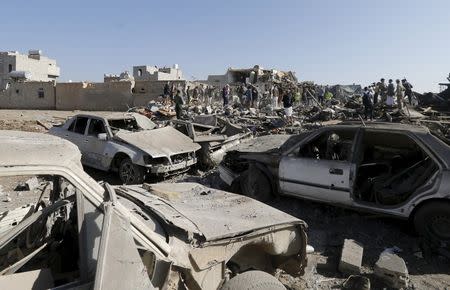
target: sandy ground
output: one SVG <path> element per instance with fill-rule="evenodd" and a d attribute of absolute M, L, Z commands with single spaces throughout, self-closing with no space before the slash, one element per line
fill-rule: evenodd
<path fill-rule="evenodd" d="M 448 258 L 432 254 L 426 243 L 420 240 L 413 232 L 407 222 L 385 218 L 292 198 L 283 197 L 268 203 L 273 206 L 306 221 L 309 226 L 308 232 L 309 244 L 315 248 L 315 252 L 308 256 L 308 265 L 305 275 L 301 277 L 294 277 L 281 273 L 276 273 L 280 280 L 290 289 L 340 289 L 345 277 L 337 270 L 341 249 L 344 239 L 349 238 L 364 244 L 363 269 L 363 275 L 371 279 L 372 289 L 380 289 L 384 288 L 383 284 L 373 276 L 373 267 L 380 253 L 387 248 L 396 247 L 402 250 L 397 254 L 405 260 L 411 277 L 411 289 L 450 289 L 450 262 Z M 0 110 L 0 129 L 46 132 L 46 128 L 37 124 L 37 120 L 47 124 L 57 123 L 62 121 L 67 117 L 78 113 L 78 111 L 34 111 Z M 211 187 L 221 189 L 227 189 L 215 170 L 205 173 L 193 171 L 165 180 L 149 180 L 149 182 L 163 181 L 168 182 L 198 182 Z M 103 172 L 89 168 L 84 169 L 97 180 L 103 180 L 113 184 L 119 184 L 119 180 L 116 175 Z M 4 193 L 10 191 L 13 184 L 4 184 Z M 0 209 L 5 207 L 4 203 L 10 203 L 0 200 Z M 20 195 L 27 196 L 25 192 Z"/>

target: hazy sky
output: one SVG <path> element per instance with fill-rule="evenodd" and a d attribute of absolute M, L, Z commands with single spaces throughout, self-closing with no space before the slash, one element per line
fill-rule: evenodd
<path fill-rule="evenodd" d="M 15 50 L 25 53 L 30 49 L 42 49 L 45 55 L 57 59 L 62 73 L 61 80 L 83 80 L 102 81 L 104 73 L 119 73 L 125 70 L 131 70 L 133 65 L 147 65 L 170 66 L 175 63 L 179 64 L 187 78 L 205 79 L 208 74 L 223 74 L 228 67 L 250 67 L 258 63 L 266 68 L 276 68 L 296 71 L 299 80 L 310 80 L 324 84 L 342 84 L 359 83 L 365 85 L 382 77 L 395 79 L 406 77 L 418 91 L 438 91 L 437 83 L 444 81 L 450 70 L 450 0 L 427 1 L 407 0 L 402 1 L 320 0 L 303 1 L 230 0 L 222 1 L 208 0 L 150 1 L 115 0 L 99 1 L 40 0 L 36 1 L 6 1 L 2 6 L 0 51 Z"/>

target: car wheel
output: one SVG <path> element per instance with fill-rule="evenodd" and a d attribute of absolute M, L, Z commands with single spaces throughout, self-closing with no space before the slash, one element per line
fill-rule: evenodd
<path fill-rule="evenodd" d="M 252 170 L 248 170 L 243 173 L 241 177 L 241 189 L 243 194 L 263 202 L 270 201 L 273 197 L 272 191 L 272 187 L 270 182 L 266 175 L 260 170 L 253 168 Z"/>
<path fill-rule="evenodd" d="M 145 169 L 140 166 L 132 163 L 131 159 L 127 158 L 126 158 L 121 161 L 119 168 L 119 176 L 123 184 L 141 184 L 144 182 L 145 178 Z"/>
<path fill-rule="evenodd" d="M 283 284 L 273 276 L 267 273 L 260 271 L 250 271 L 239 274 L 228 281 L 221 287 L 221 290 L 282 290 L 286 290 Z"/>
<path fill-rule="evenodd" d="M 414 217 L 414 225 L 417 232 L 427 238 L 431 239 L 431 241 L 440 243 L 443 242 L 450 242 L 450 204 L 445 202 L 432 202 L 425 205 L 419 209 L 416 213 Z"/>

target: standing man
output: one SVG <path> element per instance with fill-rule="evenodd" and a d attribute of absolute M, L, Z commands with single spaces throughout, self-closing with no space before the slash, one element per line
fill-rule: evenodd
<path fill-rule="evenodd" d="M 226 107 L 228 105 L 230 92 L 230 87 L 227 83 L 223 88 L 222 91 L 223 107 Z"/>
<path fill-rule="evenodd" d="M 202 84 L 200 84 L 199 89 L 199 100 L 201 104 L 204 103 L 205 99 L 205 92 L 204 88 Z"/>
<path fill-rule="evenodd" d="M 181 96 L 181 91 L 179 90 L 177 90 L 175 97 L 174 95 L 175 109 L 177 119 L 181 119 L 182 110 L 183 100 Z"/>
<path fill-rule="evenodd" d="M 193 95 L 192 98 L 195 103 L 198 99 L 199 93 L 199 91 L 198 86 L 195 86 L 193 91 Z"/>
<path fill-rule="evenodd" d="M 237 90 L 237 93 L 241 104 L 244 104 L 245 100 L 245 90 L 243 84 L 240 84 Z"/>
<path fill-rule="evenodd" d="M 332 99 L 333 97 L 333 95 L 329 89 L 327 85 L 324 95 L 325 102 L 326 101 L 328 101 Z"/>
<path fill-rule="evenodd" d="M 397 104 L 399 111 L 403 110 L 403 105 L 404 93 L 405 89 L 402 84 L 401 84 L 399 79 L 397 79 L 396 82 L 397 86 L 396 87 L 396 91 L 395 91 L 397 99 Z"/>
<path fill-rule="evenodd" d="M 251 107 L 258 108 L 258 101 L 259 93 L 256 87 L 252 86 L 252 98 Z"/>
<path fill-rule="evenodd" d="M 214 92 L 214 87 L 212 86 L 207 86 L 206 91 L 206 96 L 207 100 L 206 102 L 208 106 L 212 105 L 213 96 Z"/>
<path fill-rule="evenodd" d="M 166 104 L 168 103 L 168 99 L 170 95 L 170 83 L 168 82 L 166 82 L 165 86 L 164 84 L 163 92 L 163 96 L 164 100 L 163 103 Z"/>
<path fill-rule="evenodd" d="M 374 105 L 378 102 L 378 98 L 380 94 L 380 82 L 376 82 L 378 83 L 373 83 L 373 87 L 374 93 L 373 103 Z"/>
<path fill-rule="evenodd" d="M 372 95 L 368 87 L 365 87 L 364 89 L 363 100 L 365 119 L 366 120 L 367 120 L 369 116 L 371 121 L 373 120 L 373 106 Z"/>
<path fill-rule="evenodd" d="M 413 93 L 412 90 L 413 86 L 405 79 L 403 79 L 402 82 L 402 84 L 405 89 L 405 94 L 408 98 L 408 101 L 411 106 L 412 104 Z"/>
<path fill-rule="evenodd" d="M 249 86 L 248 84 L 247 89 L 245 93 L 245 106 L 248 108 L 250 108 L 252 101 L 252 89 L 250 85 Z"/>
<path fill-rule="evenodd" d="M 391 106 L 393 106 L 394 102 L 395 88 L 392 79 L 389 79 L 387 89 L 387 94 L 386 105 Z"/>
<path fill-rule="evenodd" d="M 387 87 L 385 83 L 385 79 L 383 78 L 381 78 L 379 84 L 378 82 L 379 94 L 381 98 L 380 100 L 382 104 L 386 102 L 387 91 Z"/>
<path fill-rule="evenodd" d="M 189 106 L 191 99 L 190 90 L 190 86 L 188 86 L 186 87 L 186 91 L 187 105 Z"/>
<path fill-rule="evenodd" d="M 173 101 L 177 90 L 178 90 L 174 82 L 172 82 L 170 92 L 170 101 Z"/>
<path fill-rule="evenodd" d="M 322 105 L 324 101 L 324 94 L 325 92 L 322 86 L 317 86 L 315 92 L 315 94 L 319 103 Z"/>
<path fill-rule="evenodd" d="M 293 107 L 292 109 L 293 104 L 293 100 L 292 93 L 290 90 L 286 90 L 286 92 L 284 95 L 282 100 L 285 113 L 287 121 L 290 123 L 292 121 Z"/>
<path fill-rule="evenodd" d="M 278 87 L 275 83 L 272 88 L 272 104 L 274 109 L 278 108 L 279 91 Z"/>

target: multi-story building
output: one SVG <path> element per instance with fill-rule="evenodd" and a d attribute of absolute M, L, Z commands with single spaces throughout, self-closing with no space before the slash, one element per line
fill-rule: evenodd
<path fill-rule="evenodd" d="M 28 55 L 21 54 L 17 52 L 0 52 L 0 89 L 6 89 L 11 82 L 20 81 L 27 81 L 56 82 L 56 80 L 60 75 L 60 68 L 56 65 L 56 60 L 43 56 L 41 50 L 30 50 Z"/>

